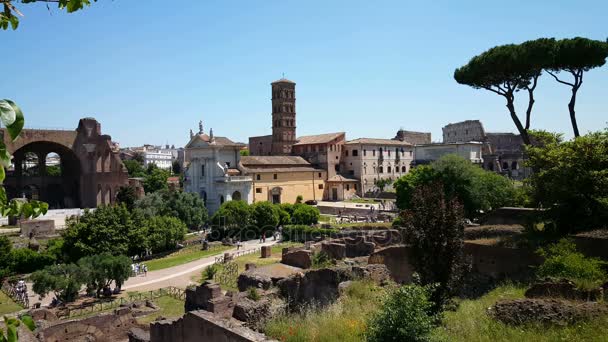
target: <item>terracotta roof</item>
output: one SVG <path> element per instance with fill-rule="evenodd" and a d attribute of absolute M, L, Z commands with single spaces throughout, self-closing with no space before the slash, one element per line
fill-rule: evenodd
<path fill-rule="evenodd" d="M 311 164 L 301 157 L 297 156 L 242 156 L 241 159 L 241 163 L 245 166 L 284 166 L 308 166 Z"/>
<path fill-rule="evenodd" d="M 270 84 L 281 83 L 291 83 L 295 84 L 296 83 L 292 81 L 285 78 L 281 78 L 281 79 L 275 81 Z"/>
<path fill-rule="evenodd" d="M 305 136 L 300 137 L 297 139 L 297 143 L 293 145 L 299 145 L 320 144 L 327 143 L 341 136 L 341 135 L 345 135 L 345 132 L 339 132 L 335 133 L 331 133 L 315 135 Z"/>
<path fill-rule="evenodd" d="M 329 182 L 359 182 L 359 180 L 354 179 L 350 178 L 347 178 L 341 175 L 335 175 L 326 180 Z"/>
<path fill-rule="evenodd" d="M 359 144 L 380 145 L 384 145 L 405 146 L 413 146 L 410 143 L 403 141 L 388 139 L 365 138 L 360 138 L 358 139 L 352 140 L 345 143 L 346 144 Z"/>
<path fill-rule="evenodd" d="M 247 173 L 282 173 L 303 172 L 326 172 L 322 169 L 317 169 L 313 167 L 309 167 L 303 166 L 305 167 L 281 167 L 259 168 L 251 168 L 243 167 L 244 171 Z"/>
<path fill-rule="evenodd" d="M 241 174 L 241 171 L 235 168 L 230 168 L 227 170 L 227 174 L 231 176 L 236 176 Z"/>

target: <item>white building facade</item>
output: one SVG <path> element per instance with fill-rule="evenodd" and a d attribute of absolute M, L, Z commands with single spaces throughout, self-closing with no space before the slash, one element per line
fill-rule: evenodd
<path fill-rule="evenodd" d="M 483 164 L 483 158 L 482 154 L 483 144 L 480 142 L 472 142 L 454 143 L 432 144 L 416 145 L 414 148 L 414 152 L 415 158 L 414 163 L 417 165 L 429 163 L 439 159 L 443 156 L 450 154 L 455 154 L 469 161 L 474 164 Z"/>
<path fill-rule="evenodd" d="M 185 191 L 198 194 L 204 201 L 207 209 L 211 215 L 219 209 L 220 205 L 226 201 L 241 200 L 251 204 L 253 200 L 252 185 L 252 177 L 244 176 L 238 168 L 240 159 L 240 151 L 244 145 L 236 143 L 225 137 L 214 137 L 212 130 L 209 135 L 200 132 L 192 137 L 184 150 L 186 168 L 184 186 Z"/>
<path fill-rule="evenodd" d="M 172 152 L 161 151 L 163 150 L 159 149 L 144 147 L 143 153 L 144 161 L 144 168 L 151 164 L 155 164 L 158 167 L 162 169 L 169 170 L 171 169 L 173 160 L 174 160 Z"/>
<path fill-rule="evenodd" d="M 346 142 L 344 146 L 342 157 L 342 166 L 343 174 L 351 178 L 359 179 L 361 185 L 356 193 L 360 196 L 378 191 L 376 182 L 381 179 L 387 179 L 394 181 L 409 172 L 414 156 L 414 147 L 410 143 L 403 141 L 387 139 L 381 139 L 361 138 Z M 389 184 L 385 189 L 392 187 Z"/>

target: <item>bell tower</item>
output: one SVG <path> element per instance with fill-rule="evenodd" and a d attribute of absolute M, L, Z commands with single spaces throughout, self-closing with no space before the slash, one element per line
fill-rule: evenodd
<path fill-rule="evenodd" d="M 295 82 L 282 78 L 281 79 L 271 83 L 272 93 L 272 155 L 290 155 L 292 146 L 296 141 L 296 113 L 295 104 L 296 100 L 295 95 Z"/>

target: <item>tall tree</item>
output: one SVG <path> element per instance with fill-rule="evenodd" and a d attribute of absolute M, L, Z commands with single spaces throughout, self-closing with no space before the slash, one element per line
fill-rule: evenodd
<path fill-rule="evenodd" d="M 578 37 L 570 39 L 563 39 L 556 42 L 553 59 L 546 67 L 547 72 L 558 82 L 571 87 L 571 95 L 568 107 L 572 126 L 575 137 L 579 137 L 580 133 L 577 125 L 575 108 L 577 93 L 583 83 L 583 79 L 584 73 L 594 68 L 600 67 L 604 65 L 608 56 L 608 43 L 590 39 Z M 566 81 L 558 77 L 559 72 L 569 73 L 572 77 L 572 81 Z"/>
<path fill-rule="evenodd" d="M 98 0 L 0 0 L 0 2 L 3 6 L 3 10 L 0 14 L 0 28 L 5 30 L 9 28 L 9 25 L 14 30 L 18 28 L 19 22 L 19 17 L 24 16 L 21 12 L 14 4 L 24 4 L 40 2 L 45 3 L 48 9 L 50 10 L 49 3 L 56 3 L 58 9 L 65 10 L 69 13 L 75 12 L 83 9 L 91 4 L 91 1 L 95 2 Z"/>
<path fill-rule="evenodd" d="M 512 44 L 495 47 L 479 55 L 472 58 L 469 63 L 455 70 L 454 75 L 455 80 L 461 84 L 465 84 L 477 89 L 485 89 L 502 96 L 506 99 L 508 109 L 511 117 L 517 128 L 521 136 L 523 141 L 527 146 L 531 143 L 526 129 L 517 115 L 514 105 L 515 99 L 515 93 L 524 89 L 535 89 L 532 85 L 536 73 L 524 61 L 526 56 L 523 46 Z"/>

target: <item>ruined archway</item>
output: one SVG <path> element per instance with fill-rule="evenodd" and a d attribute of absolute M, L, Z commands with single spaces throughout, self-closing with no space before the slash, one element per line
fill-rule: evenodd
<path fill-rule="evenodd" d="M 12 190 L 7 193 L 9 199 L 20 198 L 36 199 L 48 203 L 51 209 L 80 207 L 80 175 L 81 169 L 79 159 L 71 149 L 61 144 L 45 141 L 35 141 L 22 146 L 13 153 L 13 162 L 14 168 L 7 173 L 5 184 Z"/>

